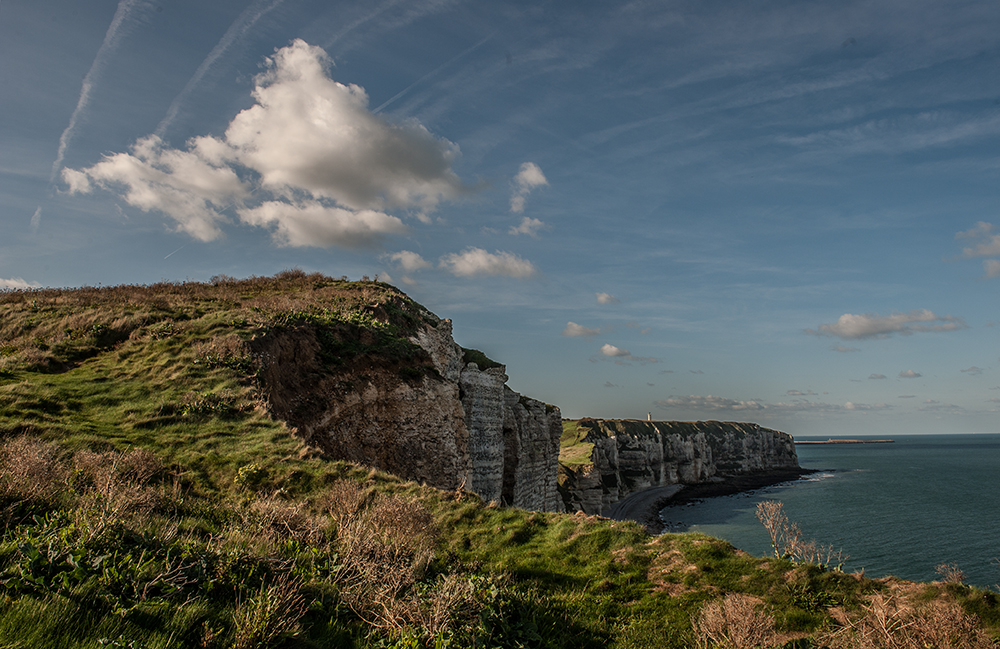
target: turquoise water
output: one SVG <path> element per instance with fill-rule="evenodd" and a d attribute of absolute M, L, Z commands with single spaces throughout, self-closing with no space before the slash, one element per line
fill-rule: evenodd
<path fill-rule="evenodd" d="M 939 578 L 934 568 L 943 563 L 957 563 L 969 584 L 997 589 L 1000 575 L 1000 435 L 992 434 L 896 436 L 894 444 L 828 445 L 797 446 L 800 466 L 819 471 L 798 481 L 743 494 L 707 499 L 693 504 L 665 508 L 660 515 L 670 532 L 698 531 L 721 538 L 756 556 L 771 554 L 770 540 L 755 515 L 756 504 L 762 500 L 780 500 L 789 518 L 799 524 L 804 538 L 840 548 L 850 557 L 844 569 L 851 572 L 864 567 L 867 577 L 895 576 L 924 582 Z"/>

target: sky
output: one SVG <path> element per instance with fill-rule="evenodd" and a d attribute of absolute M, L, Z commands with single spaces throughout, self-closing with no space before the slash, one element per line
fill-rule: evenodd
<path fill-rule="evenodd" d="M 560 407 L 564 417 L 750 421 L 798 435 L 845 436 L 1000 431 L 1000 4 L 991 0 L 526 2 L 450 0 L 87 0 L 0 0 L 0 288 L 100 286 L 271 275 L 289 269 L 390 282 L 454 325 L 455 340 L 506 364 L 512 389 Z"/>

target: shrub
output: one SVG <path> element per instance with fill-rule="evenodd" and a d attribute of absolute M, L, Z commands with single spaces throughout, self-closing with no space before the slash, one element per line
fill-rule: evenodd
<path fill-rule="evenodd" d="M 924 649 L 931 646 L 937 649 L 995 649 L 996 645 L 980 627 L 978 619 L 974 616 L 966 614 L 956 603 L 936 600 L 917 608 L 897 596 L 878 593 L 871 597 L 869 601 L 858 614 L 842 617 L 842 627 L 822 637 L 822 641 L 832 649 Z"/>
<path fill-rule="evenodd" d="M 761 602 L 755 598 L 732 592 L 722 600 L 706 604 L 692 621 L 697 644 L 700 649 L 761 649 L 773 646 L 777 639 L 773 618 L 762 610 Z"/>

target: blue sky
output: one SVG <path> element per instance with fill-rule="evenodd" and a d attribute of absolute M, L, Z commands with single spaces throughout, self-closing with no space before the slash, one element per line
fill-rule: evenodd
<path fill-rule="evenodd" d="M 477 2 L 442 0 L 312 1 L 0 0 L 0 287 L 107 285 L 270 275 L 287 268 L 390 281 L 442 317 L 453 318 L 456 340 L 506 363 L 513 389 L 560 406 L 567 417 L 749 420 L 802 436 L 1000 431 L 1000 212 L 1000 4 L 993 2 Z"/>

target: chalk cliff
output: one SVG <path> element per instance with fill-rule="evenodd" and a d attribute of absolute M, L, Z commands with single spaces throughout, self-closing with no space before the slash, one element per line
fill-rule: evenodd
<path fill-rule="evenodd" d="M 364 353 L 331 363 L 329 350 L 364 344 L 366 331 L 347 330 L 333 333 L 313 325 L 296 326 L 262 338 L 254 344 L 260 367 L 258 376 L 272 411 L 298 429 L 298 434 L 333 458 L 350 460 L 444 489 L 466 488 L 485 499 L 527 509 L 563 512 L 563 502 L 558 492 L 557 473 L 561 419 L 559 409 L 520 395 L 507 388 L 505 367 L 477 356 L 486 367 L 480 368 L 453 339 L 451 322 L 423 313 L 424 321 L 407 340 L 410 347 L 405 354 Z"/>
<path fill-rule="evenodd" d="M 598 514 L 629 494 L 656 486 L 703 483 L 732 476 L 799 470 L 794 441 L 790 435 L 751 423 L 719 422 L 714 421 L 694 422 L 583 419 L 569 424 L 566 432 L 576 434 L 577 458 L 571 463 L 563 462 L 560 467 L 560 491 L 568 510 Z M 588 457 L 579 458 L 579 445 L 593 445 Z"/>

